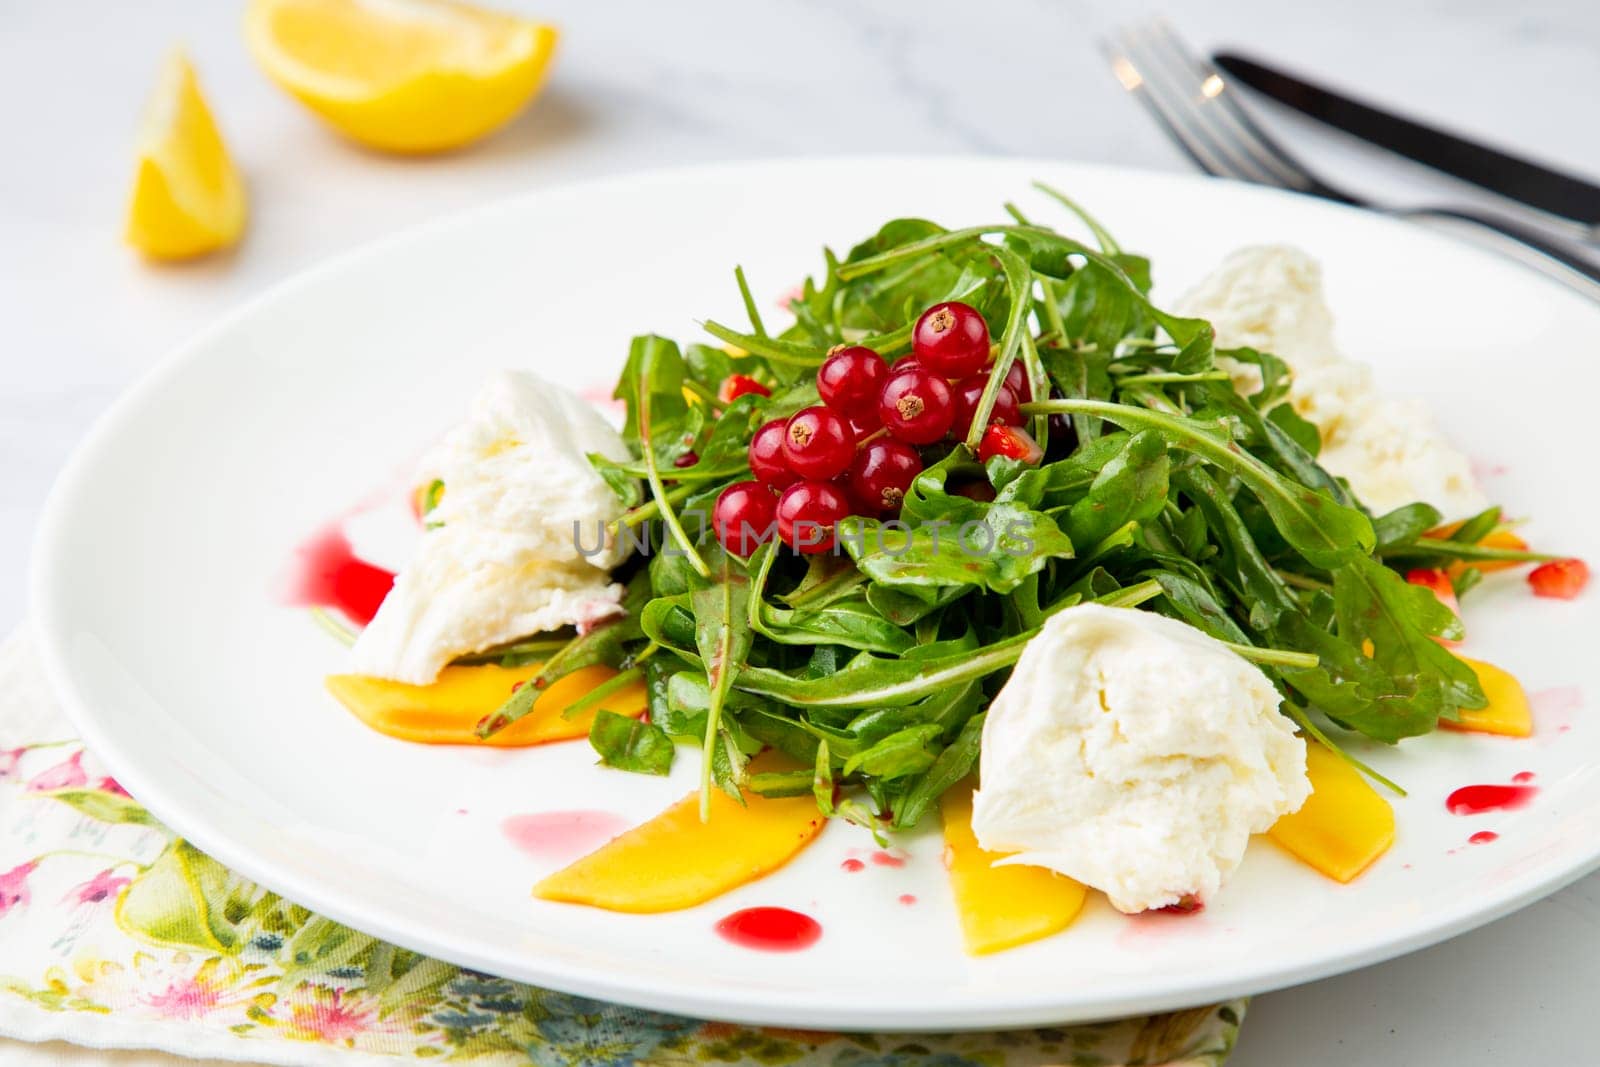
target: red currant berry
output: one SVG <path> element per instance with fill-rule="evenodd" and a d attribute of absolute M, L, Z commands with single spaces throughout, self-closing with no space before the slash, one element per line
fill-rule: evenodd
<path fill-rule="evenodd" d="M 958 438 L 966 438 L 989 378 L 987 374 L 975 374 L 961 380 L 953 386 L 955 416 L 951 433 Z M 1015 396 L 1009 387 L 1002 385 L 997 392 L 988 424 L 1020 425 L 1024 422 Z"/>
<path fill-rule="evenodd" d="M 858 444 L 873 434 L 881 432 L 882 426 L 875 406 L 870 414 L 861 418 L 851 417 L 847 420 Z"/>
<path fill-rule="evenodd" d="M 889 375 L 889 367 L 876 352 L 863 346 L 842 346 L 832 350 L 817 372 L 817 389 L 824 404 L 854 419 L 869 416 L 875 409 L 883 383 Z"/>
<path fill-rule="evenodd" d="M 942 438 L 950 428 L 955 416 L 955 402 L 948 383 L 921 365 L 906 370 L 896 369 L 885 384 L 879 398 L 879 416 L 893 438 L 913 444 L 929 444 Z"/>
<path fill-rule="evenodd" d="M 960 378 L 981 371 L 989 360 L 990 337 L 987 325 L 981 314 L 971 306 L 960 302 L 944 302 L 930 308 L 918 319 L 913 332 L 913 354 L 927 368 L 947 378 Z"/>
<path fill-rule="evenodd" d="M 691 467 L 697 465 L 699 461 L 698 454 L 691 450 L 679 455 L 674 461 L 674 467 L 680 469 Z"/>
<path fill-rule="evenodd" d="M 1043 456 L 1043 450 L 1028 432 L 1018 427 L 1003 425 L 991 425 L 985 432 L 980 443 L 978 453 L 980 461 L 986 462 L 996 456 L 1003 456 L 1029 464 L 1037 463 Z"/>
<path fill-rule="evenodd" d="M 818 481 L 803 481 L 791 486 L 778 497 L 776 508 L 777 529 L 780 539 L 804 554 L 816 554 L 830 550 L 835 544 L 835 525 L 850 514 L 850 504 L 845 494 L 831 483 Z"/>
<path fill-rule="evenodd" d="M 724 404 L 729 404 L 739 397 L 748 394 L 755 394 L 765 397 L 771 397 L 771 389 L 756 379 L 740 374 L 731 374 L 721 384 L 718 391 L 718 400 Z"/>
<path fill-rule="evenodd" d="M 814 406 L 799 411 L 788 420 L 782 443 L 783 456 L 788 468 L 801 478 L 824 482 L 842 473 L 849 465 L 854 453 L 855 437 L 845 417 L 833 409 L 823 406 Z"/>
<path fill-rule="evenodd" d="M 732 483 L 719 494 L 712 511 L 712 526 L 718 540 L 727 551 L 746 558 L 761 544 L 770 538 L 775 528 L 777 497 L 769 486 L 756 481 Z"/>
<path fill-rule="evenodd" d="M 1005 386 L 1010 389 L 1019 402 L 1025 403 L 1032 400 L 1032 391 L 1026 369 L 1020 360 L 1014 360 L 1004 379 Z"/>
<path fill-rule="evenodd" d="M 776 419 L 766 423 L 757 430 L 750 443 L 748 453 L 750 467 L 756 478 L 776 490 L 782 490 L 797 481 L 798 477 L 789 468 L 783 456 L 783 443 L 786 431 L 786 420 Z"/>
<path fill-rule="evenodd" d="M 903 442 L 881 438 L 865 444 L 857 453 L 847 475 L 849 491 L 858 508 L 867 514 L 882 516 L 899 512 L 904 497 L 914 479 L 924 467 L 916 450 Z"/>

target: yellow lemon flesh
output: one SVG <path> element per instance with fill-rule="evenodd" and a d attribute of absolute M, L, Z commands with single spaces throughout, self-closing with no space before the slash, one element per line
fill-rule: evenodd
<path fill-rule="evenodd" d="M 508 122 L 534 97 L 543 84 L 558 36 L 553 27 L 444 0 L 252 0 L 245 20 L 250 49 L 269 76 L 343 134 L 366 146 L 399 153 L 430 153 L 470 144 Z"/>
<path fill-rule="evenodd" d="M 164 66 L 156 89 L 149 102 L 139 135 L 137 168 L 126 220 L 126 239 L 143 253 L 157 259 L 185 259 L 235 244 L 243 233 L 247 214 L 245 190 L 199 87 L 194 71 L 184 54 L 174 53 Z"/>

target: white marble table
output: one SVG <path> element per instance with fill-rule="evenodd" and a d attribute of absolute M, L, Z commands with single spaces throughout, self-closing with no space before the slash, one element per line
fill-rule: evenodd
<path fill-rule="evenodd" d="M 0 628 L 26 614 L 25 574 L 35 523 L 52 478 L 97 414 L 163 352 L 221 312 L 318 259 L 403 226 L 510 193 L 591 175 L 694 161 L 874 151 L 1029 154 L 1183 170 L 1185 162 L 1106 75 L 1093 36 L 1130 5 L 1004 0 L 980 4 L 831 0 L 784 3 L 521 0 L 567 29 L 554 83 L 534 112 L 481 149 L 442 161 L 397 161 L 359 153 L 335 142 L 260 76 L 244 52 L 237 5 L 204 0 L 79 4 L 10 0 L 0 6 L 0 112 L 5 130 L 0 203 L 0 560 Z M 1222 0 L 1188 12 L 1175 1 L 1168 11 L 1201 45 L 1237 44 L 1596 177 L 1600 172 L 1593 108 L 1600 102 L 1600 7 L 1563 0 L 1443 4 L 1350 0 L 1318 8 L 1266 0 Z M 1600 975 L 1600 875 L 1481 931 L 1396 962 L 1257 999 L 1234 1063 L 1242 1067 L 1449 1063 L 1460 1066 L 1597 1061 L 1590 1015 Z M 186 42 L 253 188 L 255 221 L 245 246 L 224 259 L 165 271 L 144 267 L 117 241 L 136 116 L 163 50 Z M 1354 146 L 1275 118 L 1308 157 L 1372 187 L 1413 195 L 1458 191 Z"/>

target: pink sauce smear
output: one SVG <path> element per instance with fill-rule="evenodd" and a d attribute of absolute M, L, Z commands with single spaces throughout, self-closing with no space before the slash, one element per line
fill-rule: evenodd
<path fill-rule="evenodd" d="M 1510 784 L 1482 784 L 1463 787 L 1452 792 L 1446 800 L 1447 810 L 1456 815 L 1467 816 L 1500 811 L 1516 810 L 1526 806 L 1538 792 L 1538 787 L 1522 783 Z"/>
<path fill-rule="evenodd" d="M 854 858 L 847 858 L 840 863 L 840 869 L 848 873 L 854 873 L 859 872 L 865 869 L 865 864 L 862 860 Z"/>
<path fill-rule="evenodd" d="M 870 859 L 874 865 L 895 868 L 900 868 L 905 865 L 908 855 L 902 850 L 896 849 L 891 851 L 879 850 L 872 853 Z"/>
<path fill-rule="evenodd" d="M 505 819 L 501 825 L 502 834 L 522 852 L 537 859 L 560 860 L 575 858 L 587 854 L 631 827 L 631 822 L 612 812 L 589 810 L 571 810 L 515 815 Z"/>
<path fill-rule="evenodd" d="M 337 610 L 355 624 L 364 626 L 371 621 L 395 581 L 395 574 L 357 558 L 348 539 L 337 525 L 322 530 L 297 549 L 298 570 L 288 598 L 293 604 Z"/>
<path fill-rule="evenodd" d="M 779 907 L 755 907 L 736 911 L 717 922 L 715 930 L 724 939 L 739 946 L 759 951 L 778 952 L 791 952 L 805 949 L 816 943 L 822 937 L 822 927 L 816 920 L 802 913 Z"/>

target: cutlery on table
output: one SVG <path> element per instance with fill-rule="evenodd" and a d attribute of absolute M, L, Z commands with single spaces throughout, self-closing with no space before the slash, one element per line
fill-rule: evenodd
<path fill-rule="evenodd" d="M 1292 155 L 1254 121 L 1216 67 L 1191 50 L 1164 19 L 1138 23 L 1115 31 L 1103 44 L 1118 81 L 1144 105 L 1178 146 L 1207 174 L 1276 187 L 1419 222 L 1461 224 L 1459 232 L 1484 242 L 1600 300 L 1600 266 L 1583 255 L 1577 248 L 1501 214 L 1448 206 L 1401 207 L 1377 203 L 1321 179 Z"/>
<path fill-rule="evenodd" d="M 1249 57 L 1225 51 L 1213 56 L 1213 62 L 1231 79 L 1299 113 L 1386 150 L 1535 209 L 1581 225 L 1586 240 L 1600 239 L 1600 186 L 1484 144 L 1467 139 L 1345 95 Z"/>

